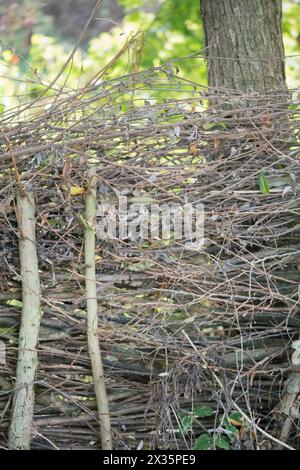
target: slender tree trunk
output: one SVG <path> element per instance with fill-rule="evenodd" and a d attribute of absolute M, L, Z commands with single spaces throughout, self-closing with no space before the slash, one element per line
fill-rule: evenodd
<path fill-rule="evenodd" d="M 37 367 L 38 358 L 37 349 L 41 317 L 40 294 L 40 283 L 38 269 L 38 261 L 36 248 L 35 229 L 35 206 L 33 194 L 30 192 L 23 196 L 18 194 L 17 201 L 17 209 L 20 238 L 19 242 L 22 285 L 22 313 L 20 330 L 19 335 L 19 348 L 13 404 L 12 416 L 9 433 L 9 447 L 12 449 L 29 450 L 31 437 L 34 400 L 34 383 Z"/>
<path fill-rule="evenodd" d="M 256 92 L 265 93 L 285 90 L 284 51 L 281 26 L 282 12 L 281 0 L 200 0 L 203 24 L 205 34 L 208 60 L 208 69 L 207 73 L 209 86 L 243 92 Z"/>
<path fill-rule="evenodd" d="M 99 419 L 102 450 L 112 450 L 112 436 L 108 401 L 105 382 L 104 371 L 98 335 L 98 308 L 96 282 L 95 263 L 95 232 L 94 228 L 96 209 L 96 177 L 95 166 L 89 168 L 90 187 L 86 197 L 86 215 L 85 242 L 86 287 L 87 307 L 87 330 L 88 348 L 91 361 L 95 392 Z"/>

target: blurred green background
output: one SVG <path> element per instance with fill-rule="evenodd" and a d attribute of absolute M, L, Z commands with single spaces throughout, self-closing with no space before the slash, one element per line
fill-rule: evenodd
<path fill-rule="evenodd" d="M 89 28 L 86 37 L 75 54 L 73 59 L 56 84 L 67 90 L 74 90 L 83 85 L 108 63 L 126 42 L 130 42 L 130 46 L 108 71 L 106 77 L 110 78 L 162 64 L 175 58 L 193 56 L 178 63 L 180 75 L 195 82 L 206 85 L 204 52 L 204 41 L 198 0 L 104 0 Z M 95 4 L 95 0 L 21 0 L 15 1 L 3 0 L 0 4 L 0 94 L 1 110 L 8 109 L 30 93 L 33 98 L 37 96 L 42 87 L 47 86 L 55 77 L 66 61 L 76 42 Z M 299 83 L 300 57 L 300 0 L 283 0 L 283 27 L 286 58 L 287 81 L 290 87 L 297 87 Z"/>

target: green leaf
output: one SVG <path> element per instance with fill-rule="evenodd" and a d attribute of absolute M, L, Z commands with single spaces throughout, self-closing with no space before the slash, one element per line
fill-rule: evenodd
<path fill-rule="evenodd" d="M 260 173 L 259 178 L 259 182 L 260 190 L 262 194 L 268 194 L 270 192 L 269 185 L 265 176 L 264 173 Z"/>
<path fill-rule="evenodd" d="M 243 424 L 243 419 L 242 415 L 238 412 L 233 412 L 229 414 L 229 419 L 233 420 L 241 424 Z"/>
<path fill-rule="evenodd" d="M 205 417 L 211 416 L 215 413 L 214 412 L 211 407 L 205 406 L 198 406 L 200 407 L 195 407 L 193 410 L 193 414 L 198 417 L 200 418 Z"/>
<path fill-rule="evenodd" d="M 184 416 L 180 421 L 180 430 L 183 435 L 185 435 L 191 427 L 193 422 L 193 416 Z"/>
<path fill-rule="evenodd" d="M 230 450 L 230 444 L 227 439 L 227 438 L 220 435 L 216 437 L 215 444 L 218 448 L 219 448 L 227 450 Z"/>
<path fill-rule="evenodd" d="M 197 439 L 193 447 L 192 446 L 192 450 L 210 450 L 212 446 L 213 443 L 212 439 L 209 434 L 201 434 Z"/>
<path fill-rule="evenodd" d="M 8 304 L 6 305 L 10 305 L 12 306 L 21 308 L 22 306 L 22 302 L 16 299 L 11 299 L 6 302 Z"/>
<path fill-rule="evenodd" d="M 238 432 L 238 428 L 237 428 L 231 424 L 229 422 L 226 418 L 223 420 L 222 427 L 228 431 L 233 432 L 231 433 L 236 433 Z"/>

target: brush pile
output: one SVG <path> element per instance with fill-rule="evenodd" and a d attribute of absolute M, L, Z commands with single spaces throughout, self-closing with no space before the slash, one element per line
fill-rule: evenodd
<path fill-rule="evenodd" d="M 73 94 L 60 91 L 54 100 L 48 97 L 3 114 L 1 120 L 0 165 L 0 338 L 6 349 L 6 359 L 0 367 L 0 446 L 6 449 L 16 366 L 21 305 L 21 286 L 15 201 L 18 192 L 28 188 L 34 192 L 36 203 L 37 240 L 43 312 L 39 342 L 32 449 L 85 449 L 100 448 L 95 400 L 86 337 L 85 283 L 83 242 L 85 193 L 88 187 L 87 168 L 92 164 L 96 167 L 98 203 L 117 207 L 120 196 L 126 197 L 129 204 L 146 208 L 151 204 L 204 204 L 204 242 L 193 250 L 186 239 L 175 239 L 171 232 L 167 239 L 131 233 L 126 237 L 98 238 L 96 255 L 100 343 L 104 362 L 115 449 L 190 448 L 202 433 L 227 441 L 232 449 L 265 449 L 279 447 L 281 440 L 294 448 L 299 446 L 299 404 L 295 398 L 291 424 L 286 435 L 278 433 L 278 425 L 291 417 L 281 415 L 286 382 L 299 371 L 292 359 L 292 343 L 299 338 L 300 316 L 299 290 L 300 268 L 300 229 L 299 102 L 295 92 L 286 107 L 286 97 L 282 96 L 282 106 L 273 107 L 266 98 L 259 101 L 255 95 L 245 97 L 218 91 L 218 105 L 212 106 L 215 92 L 178 78 L 176 66 L 171 65 L 104 82 L 93 83 Z"/>

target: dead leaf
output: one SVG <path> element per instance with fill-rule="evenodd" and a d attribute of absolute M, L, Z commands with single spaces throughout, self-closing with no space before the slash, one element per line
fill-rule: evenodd
<path fill-rule="evenodd" d="M 189 152 L 193 155 L 191 156 L 196 156 L 198 153 L 199 152 L 197 147 L 195 143 L 192 143 L 189 147 Z"/>

